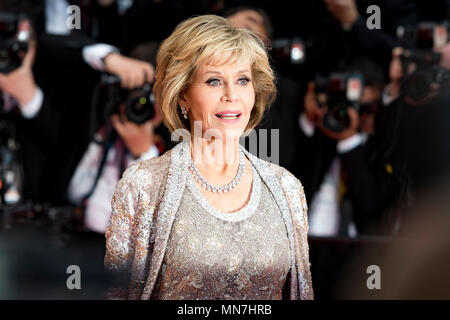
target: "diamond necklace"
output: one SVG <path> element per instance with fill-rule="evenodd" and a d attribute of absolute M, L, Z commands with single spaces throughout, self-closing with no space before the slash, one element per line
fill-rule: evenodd
<path fill-rule="evenodd" d="M 245 169 L 245 160 L 243 150 L 239 149 L 240 156 L 239 159 L 239 165 L 237 173 L 234 179 L 229 183 L 225 185 L 221 186 L 217 186 L 210 183 L 203 178 L 196 167 L 193 160 L 191 158 L 189 168 L 193 174 L 196 181 L 205 189 L 214 193 L 224 193 L 228 192 L 232 190 L 240 183 L 242 175 Z"/>

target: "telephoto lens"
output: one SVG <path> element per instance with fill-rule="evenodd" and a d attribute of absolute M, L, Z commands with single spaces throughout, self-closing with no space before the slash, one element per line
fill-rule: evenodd
<path fill-rule="evenodd" d="M 116 113 L 120 113 L 121 106 L 125 107 L 125 114 L 128 120 L 138 124 L 142 124 L 151 119 L 155 116 L 154 97 L 152 93 L 152 86 L 150 83 L 146 83 L 141 87 L 130 90 L 121 88 L 121 79 L 115 75 L 103 74 L 100 82 L 95 89 L 93 96 L 93 102 L 95 114 L 93 117 L 94 123 L 98 126 L 107 122 L 112 114 Z"/>

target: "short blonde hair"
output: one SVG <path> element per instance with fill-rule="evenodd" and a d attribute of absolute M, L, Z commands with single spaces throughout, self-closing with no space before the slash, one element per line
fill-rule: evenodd
<path fill-rule="evenodd" d="M 275 77 L 263 42 L 249 30 L 235 28 L 224 18 L 213 15 L 204 15 L 191 18 L 179 24 L 174 31 L 161 45 L 157 56 L 156 77 L 153 91 L 155 96 L 156 104 L 161 109 L 164 123 L 171 132 L 180 128 L 191 130 L 189 120 L 184 120 L 177 101 L 181 95 L 189 86 L 194 73 L 202 62 L 212 63 L 216 65 L 241 61 L 248 61 L 251 66 L 252 80 L 255 92 L 255 101 L 246 130 L 254 129 L 261 120 L 265 112 L 273 102 L 276 95 Z"/>

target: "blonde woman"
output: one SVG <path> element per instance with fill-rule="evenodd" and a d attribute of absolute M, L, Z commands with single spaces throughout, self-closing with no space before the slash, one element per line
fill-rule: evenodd
<path fill-rule="evenodd" d="M 133 299 L 313 299 L 313 294 L 310 271 L 307 235 L 307 207 L 301 183 L 284 168 L 264 161 L 249 153 L 239 143 L 239 138 L 246 134 L 256 126 L 275 97 L 274 77 L 263 43 L 250 31 L 235 28 L 225 19 L 211 14 L 189 19 L 178 25 L 172 35 L 163 42 L 158 53 L 154 91 L 157 104 L 161 109 L 165 123 L 174 136 L 182 136 L 184 140 L 162 156 L 135 164 L 126 171 L 117 186 L 112 202 L 113 211 L 106 232 L 106 245 L 105 267 L 121 275 L 122 284 L 109 291 L 110 297 Z"/>

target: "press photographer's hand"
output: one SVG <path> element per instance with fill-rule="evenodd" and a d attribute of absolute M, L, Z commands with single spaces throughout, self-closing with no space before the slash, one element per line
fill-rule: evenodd
<path fill-rule="evenodd" d="M 7 74 L 0 73 L 0 90 L 10 95 L 19 103 L 19 107 L 26 104 L 32 100 L 36 92 L 37 88 L 34 78 L 32 68 L 34 61 L 36 49 L 36 42 L 30 39 L 29 48 L 23 59 L 22 64 L 20 67 Z"/>
<path fill-rule="evenodd" d="M 119 76 L 121 80 L 121 85 L 123 88 L 130 89 L 140 87 L 146 82 L 153 83 L 154 71 L 154 67 L 149 63 L 142 61 L 126 57 L 120 54 L 116 53 L 111 53 L 104 59 L 105 65 L 105 70 L 110 73 Z"/>

